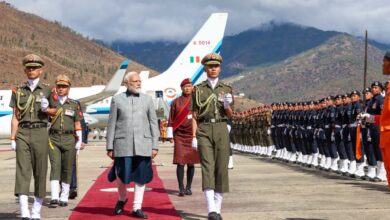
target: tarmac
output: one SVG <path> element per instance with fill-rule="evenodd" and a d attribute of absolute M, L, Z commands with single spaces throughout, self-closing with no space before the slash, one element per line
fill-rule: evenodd
<path fill-rule="evenodd" d="M 229 171 L 230 185 L 230 192 L 224 194 L 222 210 L 223 220 L 270 219 L 302 220 L 311 219 L 390 219 L 390 191 L 385 183 L 376 183 L 348 178 L 336 174 L 309 168 L 305 168 L 295 164 L 288 164 L 270 159 L 247 154 L 235 153 L 234 158 L 234 169 Z M 166 142 L 161 144 L 159 153 L 155 160 L 157 166 L 158 174 L 162 180 L 172 202 L 183 219 L 193 220 L 200 219 L 207 219 L 207 210 L 203 194 L 201 190 L 201 168 L 197 164 L 192 188 L 193 196 L 178 197 L 176 174 L 176 166 L 172 164 L 173 152 L 172 144 Z M 107 167 L 112 162 L 105 154 L 105 141 L 91 141 L 86 148 L 79 154 L 79 184 L 78 197 L 74 200 L 69 200 L 69 207 L 49 208 L 47 204 L 50 200 L 49 183 L 47 189 L 48 193 L 41 213 L 42 219 L 67 219 L 71 212 L 97 178 Z M 0 167 L 2 167 L 0 174 L 0 219 L 17 219 L 20 215 L 16 197 L 13 195 L 15 176 L 15 151 L 9 151 L 10 145 L 8 140 L 1 140 L 0 145 Z M 32 193 L 29 200 L 31 205 L 33 198 Z"/>

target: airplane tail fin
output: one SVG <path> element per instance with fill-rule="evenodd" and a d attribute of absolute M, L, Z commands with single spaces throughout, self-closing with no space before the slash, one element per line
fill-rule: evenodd
<path fill-rule="evenodd" d="M 79 99 L 80 103 L 84 105 L 92 104 L 107 97 L 112 96 L 116 93 L 122 84 L 124 76 L 126 72 L 129 62 L 130 61 L 126 60 L 121 63 L 121 64 L 119 68 L 110 80 L 102 91 L 96 94 Z"/>
<path fill-rule="evenodd" d="M 126 60 L 122 62 L 119 68 L 114 75 L 110 80 L 103 91 L 104 92 L 108 92 L 112 91 L 117 92 L 122 83 L 124 75 L 126 72 L 129 62 L 130 61 Z"/>
<path fill-rule="evenodd" d="M 183 79 L 188 78 L 192 79 L 193 84 L 197 83 L 204 71 L 200 60 L 207 54 L 211 52 L 219 53 L 221 48 L 223 38 L 227 21 L 228 13 L 213 13 L 203 25 L 197 33 L 187 45 L 168 69 L 163 73 L 158 76 L 151 78 L 158 82 L 163 83 L 168 82 L 172 83 L 172 79 L 178 86 Z"/>

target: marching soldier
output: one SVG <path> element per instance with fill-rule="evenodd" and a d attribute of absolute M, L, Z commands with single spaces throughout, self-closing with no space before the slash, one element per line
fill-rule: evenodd
<path fill-rule="evenodd" d="M 349 123 L 349 129 L 353 152 L 352 159 L 350 166 L 349 173 L 352 177 L 356 177 L 360 178 L 364 176 L 365 174 L 363 169 L 364 167 L 364 156 L 362 156 L 360 160 L 356 160 L 356 153 L 358 145 L 356 142 L 357 130 L 357 124 L 356 120 L 358 116 L 362 111 L 362 108 L 360 96 L 361 96 L 359 91 L 355 90 L 353 91 L 352 91 L 350 95 L 351 101 L 351 115 L 350 117 L 351 119 Z M 362 139 L 364 144 L 364 137 L 365 137 L 362 132 Z M 361 149 L 363 151 L 362 146 Z"/>
<path fill-rule="evenodd" d="M 221 219 L 221 210 L 223 193 L 229 192 L 228 167 L 229 155 L 229 134 L 226 121 L 233 116 L 233 103 L 232 88 L 229 86 L 220 82 L 219 77 L 221 70 L 222 57 L 215 53 L 210 53 L 205 56 L 201 62 L 204 66 L 208 79 L 196 86 L 192 101 L 193 121 L 193 138 L 192 145 L 194 149 L 198 148 L 201 160 L 202 174 L 202 188 L 207 201 L 208 211 L 208 219 L 214 220 Z"/>
<path fill-rule="evenodd" d="M 73 163 L 76 156 L 76 150 L 80 150 L 82 139 L 82 132 L 80 120 L 82 119 L 83 115 L 80 106 L 78 102 L 69 98 L 68 97 L 71 84 L 69 78 L 65 75 L 62 74 L 57 77 L 55 90 L 52 94 L 51 99 L 52 107 L 57 109 L 56 115 L 51 118 L 51 126 L 49 132 L 49 154 L 51 166 L 50 180 L 51 188 L 51 198 L 50 205 L 54 206 L 58 205 L 64 207 L 68 205 L 69 190 L 72 177 Z M 60 195 L 60 181 L 62 190 Z"/>
<path fill-rule="evenodd" d="M 368 114 L 364 116 L 367 121 L 370 121 L 380 125 L 380 145 L 383 159 L 384 163 L 385 164 L 381 166 L 385 166 L 387 173 L 387 179 L 389 182 L 390 167 L 389 164 L 389 150 L 387 149 L 389 146 L 389 136 L 390 138 L 389 131 L 389 105 L 389 87 L 388 83 L 386 83 L 385 90 L 384 107 L 380 115 L 375 116 Z M 390 75 L 390 51 L 389 51 L 384 55 L 383 62 L 383 74 L 386 75 Z M 388 181 L 388 183 L 389 187 L 390 185 Z"/>
<path fill-rule="evenodd" d="M 367 123 L 367 124 L 372 143 L 373 151 L 374 156 L 376 160 L 376 165 L 374 162 L 374 166 L 377 165 L 376 174 L 374 178 L 370 177 L 372 182 L 373 181 L 377 182 L 382 181 L 386 181 L 386 171 L 384 167 L 382 156 L 379 145 L 380 141 L 380 132 L 379 125 L 370 122 Z M 383 85 L 379 82 L 373 82 L 371 85 L 371 92 L 373 96 L 372 100 L 368 103 L 367 108 L 367 114 L 374 115 L 380 115 L 382 110 L 384 101 L 383 97 L 381 93 L 383 89 Z"/>
<path fill-rule="evenodd" d="M 336 172 L 346 173 L 348 169 L 348 162 L 347 155 L 345 147 L 343 140 L 342 128 L 343 120 L 344 109 L 343 100 L 343 96 L 339 94 L 335 96 L 335 111 L 334 132 L 335 146 L 337 150 L 339 157 L 341 166 L 339 171 L 336 163 L 336 167 L 335 165 Z"/>
<path fill-rule="evenodd" d="M 48 98 L 50 94 L 50 89 L 48 85 L 42 83 L 39 77 L 43 72 L 44 62 L 40 57 L 34 54 L 28 54 L 23 60 L 24 71 L 28 79 L 26 83 L 13 89 L 10 103 L 10 107 L 14 109 L 11 124 L 11 148 L 16 151 L 16 170 L 15 195 L 19 197 L 20 210 L 22 219 L 40 219 L 40 212 L 43 200 L 46 194 L 46 182 L 48 150 L 48 135 L 47 131 L 48 119 L 48 114 L 53 115 L 57 110 L 49 108 L 49 103 Z M 34 179 L 34 203 L 30 214 L 28 206 L 28 197 L 32 172 Z"/>

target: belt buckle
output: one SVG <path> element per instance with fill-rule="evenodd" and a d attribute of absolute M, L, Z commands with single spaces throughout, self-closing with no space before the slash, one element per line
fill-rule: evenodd
<path fill-rule="evenodd" d="M 217 121 L 215 120 L 217 119 L 214 118 L 210 119 L 211 124 L 212 123 L 215 123 Z"/>

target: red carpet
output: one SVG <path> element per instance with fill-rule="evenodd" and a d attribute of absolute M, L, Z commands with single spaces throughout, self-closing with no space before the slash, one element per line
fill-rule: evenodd
<path fill-rule="evenodd" d="M 69 218 L 71 220 L 80 220 L 93 219 L 100 220 L 113 219 L 138 219 L 136 218 L 131 218 L 132 204 L 134 193 L 132 192 L 128 192 L 128 201 L 125 206 L 125 210 L 123 214 L 117 216 L 113 214 L 115 205 L 118 198 L 118 192 L 106 192 L 100 191 L 100 189 L 111 188 L 116 188 L 116 183 L 114 182 L 110 183 L 107 179 L 107 175 L 111 167 L 105 170 L 98 178 L 96 181 L 88 191 L 84 197 L 75 208 Z M 148 219 L 169 220 L 180 220 L 181 218 L 171 202 L 166 192 L 162 182 L 157 173 L 156 167 L 153 164 L 153 174 L 154 174 L 152 182 L 146 185 L 146 188 L 152 188 L 152 191 L 145 190 L 144 198 L 142 208 L 144 212 L 148 215 Z M 133 183 L 127 187 L 134 187 Z"/>

